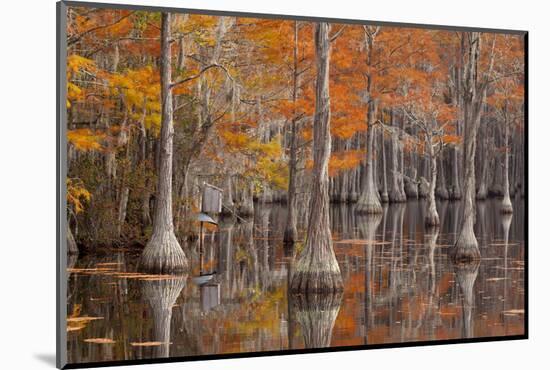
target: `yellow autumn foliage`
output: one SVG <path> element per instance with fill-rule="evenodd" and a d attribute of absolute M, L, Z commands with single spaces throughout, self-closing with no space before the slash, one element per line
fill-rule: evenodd
<path fill-rule="evenodd" d="M 103 149 L 102 142 L 106 137 L 105 133 L 96 131 L 86 128 L 82 129 L 78 129 L 68 130 L 67 135 L 68 142 L 73 145 L 77 150 L 86 151 L 100 151 Z"/>
<path fill-rule="evenodd" d="M 66 182 L 67 192 L 67 202 L 74 207 L 75 213 L 79 213 L 84 210 L 83 202 L 89 202 L 91 198 L 91 194 L 84 186 L 83 182 L 79 179 L 75 179 L 67 178 Z"/>

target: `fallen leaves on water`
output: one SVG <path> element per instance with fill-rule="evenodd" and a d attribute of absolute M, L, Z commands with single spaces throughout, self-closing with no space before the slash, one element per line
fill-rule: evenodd
<path fill-rule="evenodd" d="M 90 301 L 95 302 L 107 302 L 111 300 L 111 298 L 105 297 L 92 297 L 91 296 Z"/>
<path fill-rule="evenodd" d="M 164 342 L 156 341 L 153 341 L 149 342 L 134 342 L 130 343 L 131 346 L 140 347 L 147 347 L 158 346 L 166 344 L 171 344 L 171 342 Z"/>
<path fill-rule="evenodd" d="M 85 328 L 91 321 L 104 319 L 102 318 L 104 317 L 86 317 L 82 316 L 84 317 L 71 317 L 67 318 L 67 332 L 73 332 L 81 330 Z"/>
<path fill-rule="evenodd" d="M 67 332 L 73 332 L 81 330 L 87 326 L 84 324 L 78 324 L 80 325 L 75 325 L 67 326 Z"/>
<path fill-rule="evenodd" d="M 164 280 L 177 279 L 181 279 L 181 276 L 171 275 L 165 274 L 163 275 L 139 273 L 118 273 L 113 275 L 114 277 L 121 278 L 131 279 L 148 280 Z"/>
<path fill-rule="evenodd" d="M 503 311 L 502 313 L 505 315 L 513 315 L 524 314 L 524 309 L 510 309 L 512 310 Z"/>
<path fill-rule="evenodd" d="M 366 245 L 387 245 L 392 243 L 388 241 L 367 240 L 365 239 L 342 239 L 344 240 L 340 240 L 334 241 L 334 244 L 347 244 Z"/>
<path fill-rule="evenodd" d="M 83 329 L 87 326 L 89 322 L 96 320 L 100 320 L 104 317 L 80 316 L 79 316 L 81 312 L 82 308 L 82 304 L 75 304 L 73 308 L 73 312 L 67 319 L 67 332 L 71 332 L 78 331 Z"/>
<path fill-rule="evenodd" d="M 508 278 L 498 277 L 494 277 L 496 278 L 489 278 L 485 280 L 488 282 L 495 282 L 497 281 L 508 280 Z"/>
<path fill-rule="evenodd" d="M 89 339 L 84 339 L 84 342 L 98 344 L 112 344 L 116 343 L 113 339 L 109 338 L 87 338 Z"/>
<path fill-rule="evenodd" d="M 69 268 L 68 267 L 67 272 L 72 273 L 78 273 L 89 274 L 107 272 L 113 272 L 113 268 L 101 267 L 99 268 Z"/>
<path fill-rule="evenodd" d="M 67 322 L 69 323 L 73 323 L 88 322 L 95 320 L 100 320 L 105 318 L 103 317 L 95 317 L 84 316 L 80 317 L 71 317 L 67 318 Z"/>
<path fill-rule="evenodd" d="M 120 271 L 116 270 L 111 267 L 98 267 L 94 268 L 70 268 L 66 270 L 71 273 L 76 273 L 94 275 L 102 275 L 111 276 L 117 278 L 129 279 L 152 280 L 159 280 L 180 279 L 182 276 L 168 275 L 162 275 L 150 274 L 134 272 L 128 272 Z M 107 265 L 108 263 L 103 264 Z"/>

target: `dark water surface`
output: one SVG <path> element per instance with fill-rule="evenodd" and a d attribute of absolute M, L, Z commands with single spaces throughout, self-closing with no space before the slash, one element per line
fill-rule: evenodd
<path fill-rule="evenodd" d="M 515 200 L 513 216 L 499 215 L 497 200 L 478 202 L 476 231 L 482 256 L 481 264 L 469 266 L 454 266 L 447 257 L 449 247 L 454 243 L 459 225 L 459 202 L 438 203 L 442 224 L 439 230 L 425 230 L 423 224 L 424 202 L 411 202 L 387 207 L 379 217 L 354 215 L 353 206 L 333 205 L 331 210 L 334 245 L 345 285 L 344 294 L 303 301 L 287 294 L 288 275 L 292 267 L 292 252 L 282 245 L 282 236 L 286 213 L 283 205 L 258 205 L 253 224 L 223 220 L 219 232 L 208 231 L 205 237 L 205 270 L 217 272 L 215 279 L 202 287 L 194 278 L 199 274 L 197 241 L 184 245 L 192 267 L 189 275 L 179 278 L 151 276 L 135 273 L 139 253 L 123 252 L 99 256 L 84 256 L 71 260 L 68 276 L 68 359 L 70 363 L 277 350 L 329 346 L 342 346 L 524 334 L 524 202 Z"/>

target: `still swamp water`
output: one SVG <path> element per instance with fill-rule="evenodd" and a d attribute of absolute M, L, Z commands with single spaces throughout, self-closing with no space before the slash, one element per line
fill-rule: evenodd
<path fill-rule="evenodd" d="M 356 215 L 351 205 L 331 205 L 331 219 L 334 247 L 345 284 L 344 294 L 306 299 L 289 295 L 287 291 L 294 251 L 284 246 L 282 240 L 286 214 L 284 205 L 258 205 L 251 223 L 224 218 L 218 230 L 207 230 L 204 239 L 204 271 L 216 273 L 214 279 L 204 285 L 198 284 L 199 264 L 198 241 L 182 244 L 190 261 L 191 271 L 185 276 L 154 276 L 135 272 L 140 252 L 126 251 L 69 258 L 67 344 L 69 363 L 189 356 L 310 348 L 515 335 L 524 334 L 524 200 L 515 199 L 513 216 L 498 213 L 499 200 L 477 202 L 477 221 L 475 229 L 482 256 L 480 263 L 468 266 L 455 266 L 447 256 L 459 229 L 460 202 L 438 202 L 441 224 L 440 229 L 426 229 L 423 224 L 425 204 L 422 200 L 386 206 L 381 216 Z M 305 214 L 299 217 L 299 230 L 303 239 Z"/>

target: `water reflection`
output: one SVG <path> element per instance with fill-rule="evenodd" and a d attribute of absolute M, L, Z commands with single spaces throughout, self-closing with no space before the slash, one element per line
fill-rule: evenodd
<path fill-rule="evenodd" d="M 142 294 L 146 299 L 150 305 L 152 316 L 153 328 L 150 342 L 133 343 L 137 346 L 149 345 L 154 348 L 153 357 L 168 357 L 170 356 L 172 309 L 177 299 L 186 283 L 186 276 L 175 276 L 158 280 L 143 279 L 142 284 Z"/>
<path fill-rule="evenodd" d="M 383 215 L 355 215 L 352 207 L 344 204 L 331 206 L 331 219 L 335 250 L 342 271 L 345 287 L 344 293 L 333 296 L 292 296 L 287 291 L 295 250 L 284 246 L 282 240 L 286 214 L 284 205 L 257 205 L 253 222 L 241 222 L 232 218 L 221 219 L 218 231 L 207 230 L 204 240 L 204 270 L 216 272 L 215 278 L 206 284 L 191 283 L 199 273 L 199 254 L 197 241 L 182 243 L 193 267 L 187 277 L 157 279 L 134 272 L 140 251 L 98 256 L 82 255 L 71 260 L 68 272 L 68 310 L 70 318 L 67 344 L 70 362 L 84 362 L 225 353 L 247 352 L 427 340 L 523 334 L 524 276 L 524 248 L 523 201 L 517 199 L 513 215 L 500 215 L 498 201 L 478 202 L 476 230 L 483 259 L 477 265 L 453 265 L 447 258 L 447 250 L 456 240 L 460 211 L 460 202 L 437 202 L 441 223 L 440 228 L 425 228 L 423 224 L 425 205 L 422 201 L 384 206 Z M 299 217 L 299 237 L 303 239 L 305 217 Z"/>
<path fill-rule="evenodd" d="M 341 305 L 342 293 L 333 293 L 331 294 L 308 294 L 290 295 L 290 304 L 294 312 L 294 316 L 299 324 L 303 339 L 305 348 L 323 348 L 331 346 L 332 334 L 333 328 Z"/>
<path fill-rule="evenodd" d="M 475 304 L 474 299 L 474 285 L 479 272 L 480 261 L 469 263 L 460 263 L 454 264 L 455 270 L 455 274 L 462 296 L 462 338 L 474 338 L 474 333 L 473 328 L 474 324 L 472 315 Z"/>

